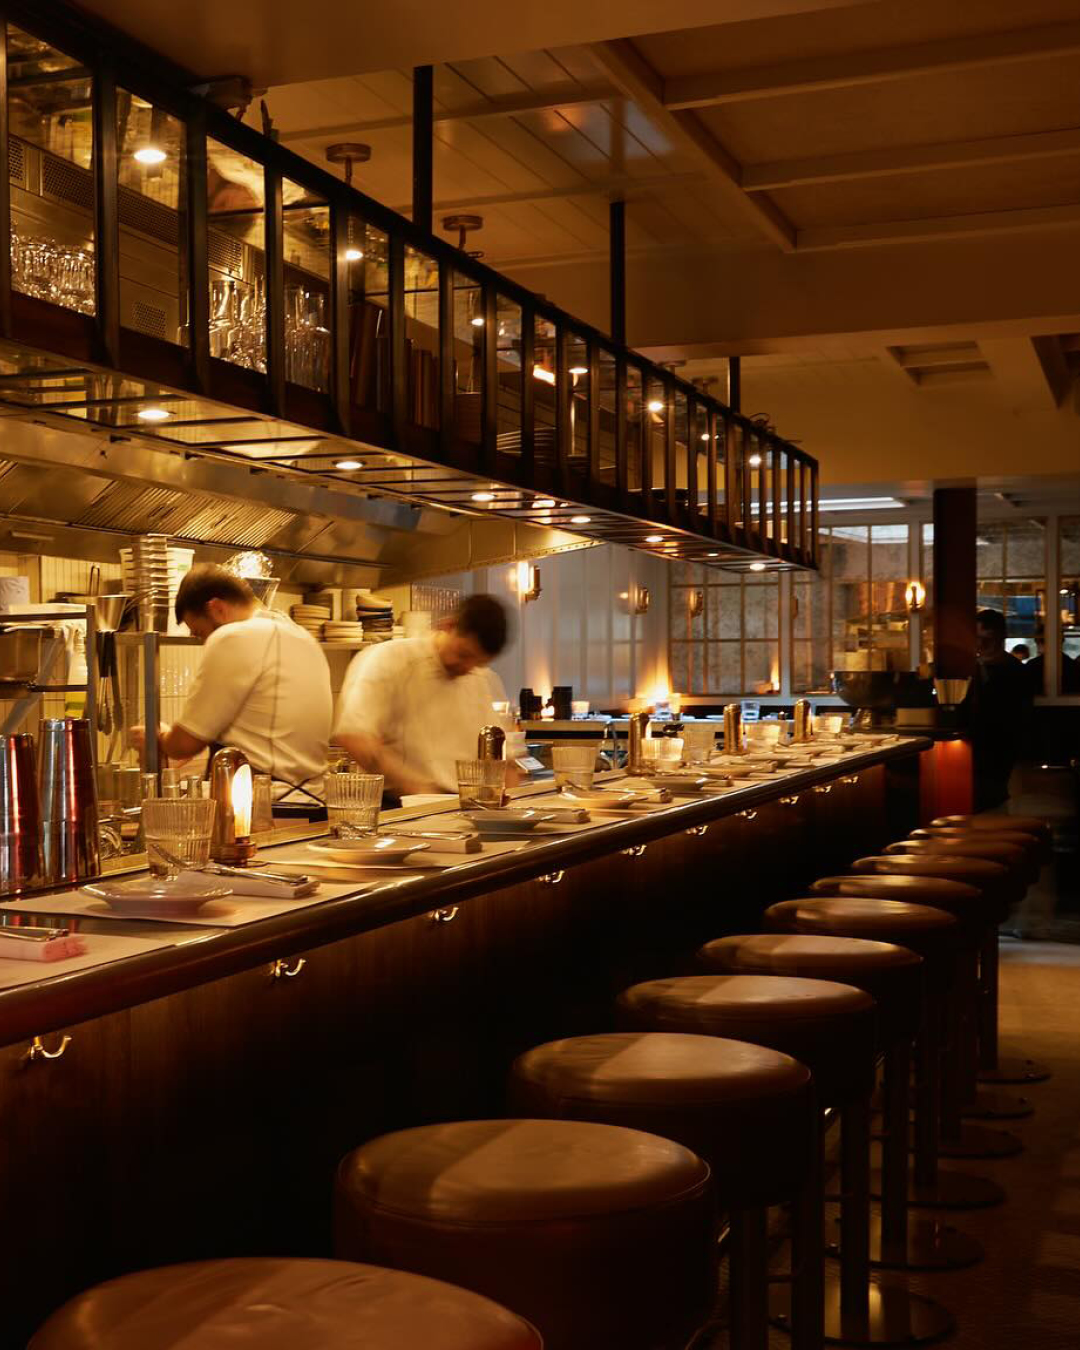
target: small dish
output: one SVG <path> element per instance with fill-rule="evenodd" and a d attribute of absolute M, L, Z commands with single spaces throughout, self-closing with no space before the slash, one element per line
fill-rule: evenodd
<path fill-rule="evenodd" d="M 333 838 L 308 845 L 312 851 L 342 862 L 382 864 L 401 862 L 412 853 L 428 849 L 429 843 L 387 836 L 373 836 L 354 839 Z"/>
<path fill-rule="evenodd" d="M 566 792 L 561 793 L 561 799 L 573 805 L 587 810 L 594 809 L 610 810 L 631 805 L 637 797 L 633 792 L 599 791 L 592 793 Z"/>
<path fill-rule="evenodd" d="M 663 773 L 659 772 L 648 776 L 655 787 L 665 788 L 674 793 L 683 794 L 696 794 L 704 787 L 708 780 L 705 776 L 696 774 Z"/>
<path fill-rule="evenodd" d="M 233 889 L 186 877 L 157 879 L 146 877 L 140 877 L 121 882 L 105 881 L 82 887 L 82 893 L 95 899 L 102 900 L 118 913 L 138 917 L 170 918 L 187 917 L 195 913 L 210 901 L 230 897 Z"/>
<path fill-rule="evenodd" d="M 467 810 L 461 814 L 482 833 L 514 833 L 531 832 L 539 825 L 551 819 L 549 814 L 534 810 L 507 808 Z"/>

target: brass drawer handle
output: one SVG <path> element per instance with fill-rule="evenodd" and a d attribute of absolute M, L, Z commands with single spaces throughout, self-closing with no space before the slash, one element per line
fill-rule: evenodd
<path fill-rule="evenodd" d="M 756 809 L 749 808 L 751 809 L 743 809 L 737 813 L 738 817 L 750 821 L 756 819 L 758 813 Z"/>
<path fill-rule="evenodd" d="M 799 794 L 782 797 L 779 800 L 781 805 L 788 806 L 796 806 L 799 800 Z"/>
<path fill-rule="evenodd" d="M 852 785 L 859 783 L 859 774 L 853 774 L 842 777 L 841 782 Z"/>
<path fill-rule="evenodd" d="M 36 1062 L 42 1060 L 55 1060 L 63 1057 L 72 1040 L 71 1035 L 63 1034 L 60 1039 L 55 1050 L 47 1050 L 41 1036 L 34 1036 L 27 1052 L 26 1059 L 30 1062 Z"/>
<path fill-rule="evenodd" d="M 431 911 L 428 916 L 430 921 L 435 924 L 446 924 L 452 922 L 459 912 L 459 906 L 454 906 L 441 908 Z"/>
<path fill-rule="evenodd" d="M 813 790 L 816 793 L 823 795 L 828 795 L 832 790 L 832 784 L 827 784 L 823 785 L 816 785 Z"/>
<path fill-rule="evenodd" d="M 647 844 L 641 844 L 629 848 L 623 849 L 621 853 L 625 856 L 636 859 L 641 858 L 645 853 L 647 848 Z"/>
<path fill-rule="evenodd" d="M 708 827 L 707 823 L 701 825 L 687 828 L 685 832 L 688 837 L 702 837 L 707 833 Z"/>
<path fill-rule="evenodd" d="M 275 960 L 271 965 L 270 972 L 273 979 L 278 980 L 285 978 L 295 978 L 307 964 L 306 959 L 302 956 L 297 958 L 292 965 L 284 959 Z"/>
<path fill-rule="evenodd" d="M 565 873 L 562 869 L 548 874 L 541 875 L 539 878 L 540 883 L 551 886 L 560 884 L 564 878 Z"/>

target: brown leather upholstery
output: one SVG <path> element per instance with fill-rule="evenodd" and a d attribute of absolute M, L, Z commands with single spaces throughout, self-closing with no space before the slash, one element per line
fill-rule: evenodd
<path fill-rule="evenodd" d="M 907 947 L 931 962 L 945 959 L 955 950 L 959 936 L 959 925 L 954 917 L 942 910 L 903 902 L 859 897 L 814 897 L 778 902 L 767 909 L 764 916 L 767 927 L 774 932 L 800 932 L 888 941 Z"/>
<path fill-rule="evenodd" d="M 987 926 L 997 921 L 998 902 L 986 898 L 978 888 L 965 883 L 938 877 L 866 873 L 844 876 L 830 876 L 815 881 L 808 889 L 814 894 L 834 897 L 857 896 L 905 902 L 945 910 L 959 920 L 963 936 L 970 942 L 978 941 Z"/>
<path fill-rule="evenodd" d="M 623 1024 L 643 1030 L 676 1031 L 717 1036 L 764 1045 L 796 1058 L 810 1068 L 823 1104 L 841 1104 L 871 1091 L 876 1030 L 875 1004 L 868 994 L 851 986 L 830 981 L 755 975 L 704 975 L 660 979 L 638 984 L 621 993 L 617 1004 Z"/>
<path fill-rule="evenodd" d="M 347 1156 L 339 1166 L 335 1191 L 336 1254 L 347 1259 L 376 1261 L 451 1281 L 482 1293 L 519 1313 L 539 1328 L 547 1350 L 593 1350 L 603 1344 L 642 1350 L 686 1336 L 713 1301 L 713 1199 L 707 1164 L 678 1143 L 643 1132 L 587 1122 L 511 1119 L 456 1122 L 408 1129 L 374 1139 Z"/>
<path fill-rule="evenodd" d="M 1006 814 L 985 814 L 952 815 L 935 818 L 930 822 L 931 827 L 946 826 L 958 826 L 966 829 L 995 831 L 1000 829 L 1017 830 L 1034 835 L 1040 841 L 1043 861 L 1050 859 L 1052 844 L 1052 832 L 1048 821 L 1037 817 Z"/>
<path fill-rule="evenodd" d="M 698 964 L 709 972 L 736 974 L 770 974 L 836 981 L 855 986 L 870 994 L 878 1005 L 879 1035 L 882 1044 L 913 1037 L 918 1025 L 922 991 L 922 957 L 908 948 L 891 943 L 858 938 L 816 934 L 764 933 L 723 937 L 705 944 L 697 953 Z"/>
<path fill-rule="evenodd" d="M 229 1350 L 406 1350 L 543 1350 L 539 1333 L 517 1315 L 468 1290 L 400 1271 L 340 1261 L 247 1258 L 202 1262 L 152 1269 L 121 1277 L 80 1294 L 51 1317 L 31 1340 L 33 1350 Z"/>
<path fill-rule="evenodd" d="M 703 1035 L 656 1032 L 624 1032 L 572 1038 L 538 1046 L 518 1058 L 511 1072 L 511 1107 L 518 1113 L 607 1122 L 644 1130 L 678 1140 L 709 1162 L 721 1206 L 768 1205 L 788 1198 L 805 1180 L 811 1159 L 816 1106 L 809 1069 L 789 1056 L 755 1044 Z"/>
<path fill-rule="evenodd" d="M 936 854 L 924 857 L 888 855 L 879 855 L 856 859 L 851 866 L 851 872 L 895 873 L 899 875 L 932 876 L 961 881 L 975 886 L 999 905 L 999 917 L 1004 917 L 1010 904 L 1021 897 L 1024 887 L 1004 866 L 986 859 L 959 856 L 951 854 Z"/>
<path fill-rule="evenodd" d="M 1025 889 L 1030 880 L 1029 860 L 1026 850 L 983 831 L 980 835 L 942 839 L 907 839 L 888 845 L 884 851 L 889 855 L 901 855 L 946 854 L 950 856 L 984 858 L 1008 868 Z"/>
<path fill-rule="evenodd" d="M 1035 835 L 1013 831 L 966 830 L 959 827 L 931 827 L 913 831 L 909 837 L 913 840 L 931 841 L 943 851 L 958 852 L 951 845 L 961 843 L 973 847 L 983 844 L 1006 844 L 1021 850 L 1024 859 L 1023 868 L 1026 882 L 1029 886 L 1037 880 L 1042 863 L 1043 844 Z M 961 855 L 971 850 L 960 850 Z M 992 858 L 993 854 L 982 854 Z"/>

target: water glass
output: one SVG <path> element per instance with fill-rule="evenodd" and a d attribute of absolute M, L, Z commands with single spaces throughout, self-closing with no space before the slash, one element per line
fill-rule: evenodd
<path fill-rule="evenodd" d="M 383 775 L 360 773 L 330 773 L 325 778 L 326 804 L 332 833 L 343 839 L 356 839 L 371 836 L 377 832 L 384 785 Z"/>
<path fill-rule="evenodd" d="M 485 759 L 481 760 L 456 760 L 459 802 L 462 809 L 496 809 L 502 806 L 505 798 L 506 764 L 504 760 Z"/>
<path fill-rule="evenodd" d="M 642 741 L 642 754 L 646 763 L 656 768 L 671 769 L 677 767 L 682 760 L 684 742 L 682 738 L 668 737 L 650 737 Z"/>
<path fill-rule="evenodd" d="M 160 878 L 176 876 L 182 871 L 200 869 L 208 864 L 216 805 L 215 801 L 154 797 L 143 800 L 141 817 L 149 869 L 152 876 Z"/>
<path fill-rule="evenodd" d="M 556 785 L 561 788 L 567 786 L 583 790 L 591 789 L 593 783 L 597 749 L 592 744 L 584 746 L 553 746 L 552 751 L 552 760 Z"/>
<path fill-rule="evenodd" d="M 265 833 L 274 829 L 272 810 L 272 779 L 270 774 L 256 772 L 253 776 L 253 796 L 251 834 Z"/>
<path fill-rule="evenodd" d="M 685 758 L 690 763 L 702 763 L 708 761 L 716 747 L 716 737 L 717 727 L 715 723 L 706 722 L 704 723 L 684 723 L 682 731 Z"/>

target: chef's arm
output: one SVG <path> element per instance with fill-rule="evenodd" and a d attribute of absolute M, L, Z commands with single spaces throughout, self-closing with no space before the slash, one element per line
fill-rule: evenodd
<path fill-rule="evenodd" d="M 384 777 L 387 788 L 401 795 L 439 792 L 439 787 L 435 783 L 411 773 L 403 759 L 375 735 L 361 732 L 337 733 L 334 738 L 366 772 L 381 773 Z"/>
<path fill-rule="evenodd" d="M 169 728 L 162 728 L 159 732 L 159 748 L 162 754 L 170 759 L 184 761 L 192 758 L 206 748 L 209 743 L 197 737 L 180 725 L 176 724 Z"/>

